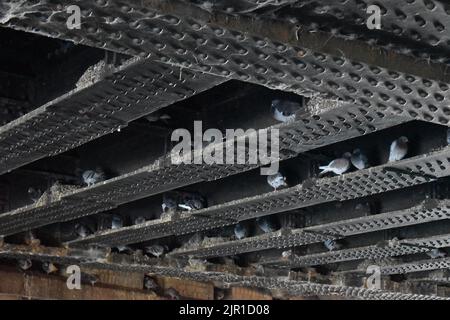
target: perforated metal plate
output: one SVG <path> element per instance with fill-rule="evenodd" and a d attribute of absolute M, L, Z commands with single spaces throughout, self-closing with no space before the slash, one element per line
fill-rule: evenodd
<path fill-rule="evenodd" d="M 141 272 L 163 276 L 194 280 L 194 281 L 213 282 L 222 284 L 264 288 L 271 290 L 282 290 L 291 295 L 299 296 L 316 295 L 324 296 L 335 295 L 352 298 L 384 300 L 433 300 L 450 299 L 445 297 L 414 294 L 408 294 L 397 292 L 381 290 L 371 290 L 363 288 L 322 284 L 310 282 L 289 280 L 275 277 L 250 276 L 246 276 L 230 273 L 206 271 L 202 272 L 187 271 L 180 268 L 176 268 L 165 266 L 160 266 L 130 261 L 130 258 L 124 257 L 109 258 L 92 262 L 94 257 L 88 258 L 86 252 L 82 252 L 75 254 L 68 252 L 64 249 L 49 250 L 41 249 L 37 253 L 25 250 L 23 248 L 17 249 L 12 246 L 0 247 L 0 257 L 16 259 L 28 259 L 40 261 L 50 261 L 65 264 L 76 264 L 83 267 L 112 270 L 126 272 Z M 114 259 L 120 261 L 115 263 Z"/>
<path fill-rule="evenodd" d="M 6 235 L 38 227 L 46 224 L 69 220 L 79 217 L 93 214 L 113 208 L 118 205 L 176 188 L 202 181 L 209 181 L 253 169 L 260 165 L 247 164 L 237 165 L 218 165 L 172 164 L 170 155 L 157 161 L 153 164 L 131 173 L 112 179 L 100 184 L 63 195 L 62 198 L 36 208 L 32 206 L 18 209 L 11 212 L 0 215 L 0 234 Z M 331 110 L 321 115 L 316 115 L 312 118 L 308 115 L 294 122 L 275 126 L 280 131 L 280 159 L 286 159 L 294 156 L 298 153 L 317 148 L 339 141 L 366 134 L 405 122 L 406 118 L 389 117 L 380 112 L 369 112 L 364 108 L 342 106 Z M 226 149 L 226 144 L 222 142 L 221 146 Z M 245 155 L 248 160 L 248 149 Z"/>
<path fill-rule="evenodd" d="M 7 26 L 72 40 L 76 42 L 109 49 L 133 55 L 145 56 L 164 63 L 240 80 L 252 82 L 273 88 L 300 93 L 318 92 L 379 110 L 388 111 L 418 119 L 448 125 L 450 120 L 449 97 L 450 91 L 448 85 L 450 78 L 446 71 L 446 66 L 392 53 L 388 54 L 382 50 L 357 41 L 343 41 L 328 34 L 293 24 L 285 20 L 255 20 L 250 17 L 229 15 L 224 13 L 211 14 L 195 6 L 175 0 L 170 2 L 157 0 L 129 1 L 125 4 L 100 0 L 96 1 L 79 1 L 83 17 L 81 30 L 68 30 L 66 26 L 67 14 L 62 5 L 46 0 L 40 0 L 32 4 L 24 3 L 20 6 L 11 7 L 8 2 L 4 5 L 2 22 Z"/>
<path fill-rule="evenodd" d="M 403 263 L 381 266 L 381 274 L 386 275 L 398 274 L 402 274 L 416 272 L 430 271 L 440 269 L 450 269 L 450 258 L 442 258 L 438 259 L 432 259 Z"/>
<path fill-rule="evenodd" d="M 231 225 L 243 220 L 332 201 L 342 201 L 418 185 L 446 176 L 450 175 L 450 146 L 433 153 L 367 169 L 337 177 L 319 179 L 305 182 L 301 185 L 249 198 L 242 199 L 200 210 L 174 221 L 165 222 L 151 221 L 139 225 L 108 231 L 73 242 L 81 244 L 95 243 L 113 246 L 121 244 L 136 243 L 167 236 L 180 235 Z"/>
<path fill-rule="evenodd" d="M 192 256 L 200 258 L 205 258 L 234 255 L 242 253 L 263 250 L 273 248 L 286 248 L 321 242 L 328 239 L 338 239 L 353 235 L 360 234 L 401 227 L 446 219 L 450 218 L 450 201 L 430 201 L 429 203 L 408 209 L 385 213 L 371 216 L 367 216 L 299 229 L 283 232 L 275 232 L 245 239 L 218 244 L 196 249 L 187 250 L 173 253 L 174 256 Z"/>
<path fill-rule="evenodd" d="M 134 59 L 125 66 L 118 69 L 113 73 L 89 87 L 69 93 L 0 128 L 0 173 L 6 172 L 41 158 L 61 153 L 116 130 L 127 125 L 130 121 L 203 91 L 223 83 L 226 79 L 201 73 L 197 73 L 186 70 L 180 74 L 180 69 L 150 61 Z"/>
<path fill-rule="evenodd" d="M 282 267 L 298 267 L 322 265 L 346 261 L 365 259 L 378 259 L 419 253 L 423 253 L 429 251 L 433 248 L 438 248 L 450 246 L 450 234 L 436 236 L 423 238 L 400 240 L 398 244 L 390 246 L 386 244 L 354 248 L 336 251 L 313 254 L 302 256 L 294 256 L 286 261 L 266 261 L 266 265 Z"/>

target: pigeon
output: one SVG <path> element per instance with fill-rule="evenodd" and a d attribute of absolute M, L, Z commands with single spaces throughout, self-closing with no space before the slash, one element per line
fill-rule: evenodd
<path fill-rule="evenodd" d="M 145 250 L 146 253 L 149 254 L 153 255 L 154 257 L 159 258 L 165 253 L 166 249 L 166 247 L 161 245 L 151 245 L 153 246 L 146 247 Z"/>
<path fill-rule="evenodd" d="M 376 244 L 377 247 L 386 248 L 384 247 L 394 248 L 399 246 L 400 245 L 401 245 L 400 241 L 401 240 L 396 237 L 393 238 L 389 240 L 385 240 L 381 241 Z"/>
<path fill-rule="evenodd" d="M 180 294 L 174 289 L 172 288 L 170 288 L 165 291 L 165 295 L 171 300 L 180 300 L 181 298 Z"/>
<path fill-rule="evenodd" d="M 234 229 L 234 233 L 237 239 L 240 240 L 248 236 L 248 232 L 247 228 L 243 225 L 241 224 L 237 224 Z"/>
<path fill-rule="evenodd" d="M 27 245 L 32 246 L 37 246 L 40 244 L 40 240 L 38 239 L 37 238 L 34 232 L 35 231 L 28 230 L 30 231 L 25 232 L 24 237 L 24 241 Z"/>
<path fill-rule="evenodd" d="M 300 103 L 291 101 L 274 99 L 276 100 L 272 100 L 271 109 L 272 113 L 275 120 L 282 122 L 294 121 L 296 117 L 296 114 L 302 107 Z"/>
<path fill-rule="evenodd" d="M 342 249 L 342 244 L 332 239 L 328 239 L 323 242 L 323 244 L 328 250 L 329 251 L 333 251 Z"/>
<path fill-rule="evenodd" d="M 288 251 L 283 251 L 281 255 L 282 259 L 289 259 L 292 255 L 292 251 L 290 250 L 286 250 Z"/>
<path fill-rule="evenodd" d="M 279 172 L 273 175 L 268 175 L 267 178 L 267 182 L 275 191 L 279 188 L 288 186 L 286 182 L 286 177 L 284 176 Z"/>
<path fill-rule="evenodd" d="M 405 157 L 408 152 L 408 138 L 404 136 L 401 137 L 393 141 L 390 147 L 390 151 L 389 158 L 388 162 L 393 162 L 401 160 Z"/>
<path fill-rule="evenodd" d="M 362 153 L 360 149 L 355 149 L 352 154 L 351 158 L 351 162 L 353 165 L 355 167 L 360 170 L 367 168 L 369 166 L 368 162 L 368 158 Z"/>
<path fill-rule="evenodd" d="M 351 153 L 347 152 L 340 158 L 336 159 L 332 161 L 326 166 L 320 166 L 319 169 L 322 170 L 319 175 L 322 175 L 326 173 L 331 172 L 337 175 L 341 175 L 350 169 L 350 165 Z"/>
<path fill-rule="evenodd" d="M 154 291 L 158 289 L 159 287 L 155 280 L 151 277 L 146 275 L 144 277 L 144 287 L 145 289 Z"/>
<path fill-rule="evenodd" d="M 178 207 L 184 210 L 190 211 L 194 210 L 198 210 L 202 209 L 206 207 L 206 201 L 204 197 L 197 193 L 189 193 L 185 192 L 187 193 L 182 193 L 180 196 L 180 202 L 178 203 Z"/>
<path fill-rule="evenodd" d="M 29 190 L 27 191 L 30 198 L 33 202 L 34 203 L 36 203 L 41 197 L 43 193 L 40 189 L 36 189 L 36 188 L 31 187 L 27 189 Z"/>
<path fill-rule="evenodd" d="M 123 220 L 121 216 L 117 215 L 113 215 L 111 223 L 111 229 L 118 229 L 123 227 Z"/>
<path fill-rule="evenodd" d="M 89 187 L 94 185 L 105 180 L 105 175 L 102 169 L 98 168 L 94 170 L 87 170 L 83 172 L 82 177 L 83 183 L 87 185 Z"/>
<path fill-rule="evenodd" d="M 146 220 L 143 216 L 139 216 L 134 219 L 134 223 L 135 225 L 142 224 L 146 222 Z"/>
<path fill-rule="evenodd" d="M 273 223 L 269 218 L 263 217 L 258 217 L 256 220 L 258 226 L 264 233 L 268 233 L 276 231 L 277 229 Z"/>
<path fill-rule="evenodd" d="M 32 264 L 31 260 L 29 259 L 23 259 L 18 261 L 18 265 L 21 270 L 25 271 L 31 268 Z"/>
<path fill-rule="evenodd" d="M 435 259 L 439 258 L 443 258 L 447 256 L 446 252 L 437 248 L 435 248 L 430 251 L 426 253 L 430 258 Z"/>
<path fill-rule="evenodd" d="M 117 247 L 116 248 L 119 253 L 131 254 L 133 251 L 130 247 L 125 245 L 122 245 Z"/>
<path fill-rule="evenodd" d="M 75 228 L 75 232 L 80 238 L 84 238 L 92 234 L 91 230 L 86 226 L 83 224 L 79 223 L 75 225 L 74 230 Z"/>
<path fill-rule="evenodd" d="M 98 282 L 99 278 L 96 275 L 83 272 L 81 272 L 81 283 L 88 284 L 89 284 L 92 286 L 94 286 L 95 283 Z"/>
<path fill-rule="evenodd" d="M 174 194 L 170 193 L 171 194 L 167 193 L 163 195 L 163 197 L 162 208 L 163 212 L 174 211 L 176 210 L 178 206 L 178 202 Z"/>
<path fill-rule="evenodd" d="M 48 274 L 53 273 L 57 271 L 58 271 L 58 269 L 53 263 L 49 262 L 43 262 L 42 264 L 42 268 L 44 272 Z"/>

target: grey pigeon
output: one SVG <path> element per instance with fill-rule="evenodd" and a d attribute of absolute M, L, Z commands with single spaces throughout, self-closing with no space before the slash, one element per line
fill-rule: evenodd
<path fill-rule="evenodd" d="M 105 175 L 102 169 L 98 168 L 94 169 L 96 170 L 87 170 L 83 172 L 82 177 L 83 183 L 88 186 L 92 186 L 96 184 L 105 180 Z"/>
<path fill-rule="evenodd" d="M 48 274 L 53 273 L 57 271 L 58 271 L 58 269 L 53 263 L 49 262 L 43 262 L 42 264 L 42 268 L 44 272 Z"/>
<path fill-rule="evenodd" d="M 323 242 L 323 243 L 326 248 L 330 251 L 340 250 L 343 247 L 342 244 L 332 239 L 328 239 Z"/>
<path fill-rule="evenodd" d="M 391 142 L 389 158 L 388 162 L 393 162 L 401 160 L 407 155 L 408 151 L 408 143 L 409 141 L 407 137 L 403 136 Z"/>
<path fill-rule="evenodd" d="M 143 216 L 139 216 L 134 219 L 134 223 L 135 225 L 142 224 L 146 222 L 146 220 Z"/>
<path fill-rule="evenodd" d="M 165 252 L 166 251 L 166 247 L 161 245 L 156 244 L 156 245 L 149 246 L 145 248 L 145 252 L 154 256 L 157 258 L 161 257 Z"/>
<path fill-rule="evenodd" d="M 174 194 L 170 193 L 165 193 L 163 196 L 162 208 L 163 212 L 167 212 L 172 210 L 174 211 L 176 210 L 178 206 L 178 202 Z"/>
<path fill-rule="evenodd" d="M 85 225 L 81 223 L 79 223 L 75 225 L 74 230 L 75 228 L 75 232 L 80 238 L 84 238 L 88 236 L 92 233 L 89 228 Z"/>
<path fill-rule="evenodd" d="M 123 220 L 121 216 L 117 215 L 113 215 L 111 223 L 111 229 L 118 229 L 123 227 Z"/>
<path fill-rule="evenodd" d="M 247 228 L 243 225 L 239 223 L 235 225 L 234 232 L 234 233 L 237 239 L 240 240 L 248 236 L 248 232 Z"/>
<path fill-rule="evenodd" d="M 170 288 L 165 291 L 165 295 L 171 300 L 180 300 L 181 298 L 180 294 L 175 289 L 171 288 Z"/>
<path fill-rule="evenodd" d="M 300 103 L 291 101 L 277 99 L 272 101 L 271 108 L 272 113 L 275 120 L 282 122 L 294 121 L 296 117 L 296 113 L 303 107 Z"/>
<path fill-rule="evenodd" d="M 204 197 L 197 193 L 194 193 L 184 192 L 180 194 L 180 199 L 178 205 L 178 207 L 184 210 L 190 211 L 194 210 L 198 210 L 202 209 L 206 207 L 206 201 Z"/>
<path fill-rule="evenodd" d="M 258 226 L 264 233 L 268 233 L 276 231 L 277 229 L 274 224 L 271 220 L 265 217 L 258 217 L 256 220 Z"/>
<path fill-rule="evenodd" d="M 282 187 L 286 187 L 288 186 L 286 182 L 286 177 L 284 176 L 279 172 L 273 175 L 268 175 L 267 178 L 267 183 L 275 190 Z"/>
<path fill-rule="evenodd" d="M 34 203 L 35 203 L 40 199 L 43 194 L 43 193 L 40 189 L 36 189 L 36 188 L 31 187 L 27 189 L 29 190 L 27 191 L 30 198 L 33 202 Z"/>
<path fill-rule="evenodd" d="M 159 286 L 156 282 L 152 277 L 146 275 L 145 277 L 144 275 L 144 288 L 148 290 L 156 291 L 159 287 Z"/>
<path fill-rule="evenodd" d="M 430 251 L 425 253 L 431 258 L 434 259 L 440 258 L 443 258 L 447 256 L 446 252 L 440 249 L 436 248 L 435 248 Z"/>
<path fill-rule="evenodd" d="M 362 153 L 360 149 L 355 149 L 352 154 L 351 158 L 351 162 L 353 165 L 355 167 L 360 170 L 367 168 L 369 166 L 368 159 L 366 155 Z"/>
<path fill-rule="evenodd" d="M 125 245 L 122 245 L 117 247 L 116 248 L 119 253 L 131 254 L 133 251 L 130 247 Z"/>
<path fill-rule="evenodd" d="M 19 260 L 18 263 L 19 268 L 24 271 L 28 270 L 30 267 L 31 269 L 32 263 L 30 259 L 21 259 L 23 260 Z"/>
<path fill-rule="evenodd" d="M 324 166 L 320 166 L 319 169 L 322 170 L 319 175 L 322 175 L 326 173 L 331 172 L 337 175 L 340 175 L 344 173 L 350 169 L 350 164 L 351 154 L 347 151 L 342 157 L 334 160 L 329 163 L 328 165 Z"/>

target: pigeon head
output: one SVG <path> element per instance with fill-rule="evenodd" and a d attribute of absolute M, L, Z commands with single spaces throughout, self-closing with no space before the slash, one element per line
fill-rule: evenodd
<path fill-rule="evenodd" d="M 272 99 L 271 108 L 272 110 L 278 107 L 281 101 L 277 99 L 273 100 Z"/>
<path fill-rule="evenodd" d="M 351 159 L 352 154 L 350 152 L 346 152 L 343 154 L 343 158 L 349 159 L 350 157 Z"/>
<path fill-rule="evenodd" d="M 408 143 L 409 141 L 407 137 L 405 136 L 401 136 L 399 139 L 400 142 L 404 143 Z"/>
<path fill-rule="evenodd" d="M 361 150 L 360 149 L 356 149 L 353 151 L 353 155 L 358 156 L 361 154 Z"/>

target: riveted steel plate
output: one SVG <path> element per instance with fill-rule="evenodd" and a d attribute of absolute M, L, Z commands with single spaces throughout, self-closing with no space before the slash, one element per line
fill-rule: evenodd
<path fill-rule="evenodd" d="M 174 235 L 181 235 L 235 224 L 239 221 L 332 201 L 343 201 L 422 184 L 450 175 L 450 146 L 432 153 L 347 174 L 340 176 L 307 181 L 302 184 L 286 189 L 252 197 L 238 200 L 204 209 L 169 222 L 153 220 L 139 225 L 104 232 L 73 242 L 81 244 L 94 243 L 113 246 L 121 244 L 136 243 L 158 238 Z"/>
<path fill-rule="evenodd" d="M 303 94 L 318 92 L 362 105 L 400 114 L 416 119 L 448 125 L 450 118 L 449 99 L 450 91 L 448 86 L 450 75 L 446 72 L 447 66 L 387 52 L 359 41 L 344 41 L 324 32 L 311 32 L 288 21 L 262 19 L 255 21 L 252 17 L 231 15 L 224 13 L 211 14 L 193 5 L 175 0 L 170 2 L 157 0 L 129 1 L 125 3 L 102 1 L 79 1 L 84 19 L 80 30 L 68 30 L 66 26 L 67 14 L 62 5 L 46 0 L 41 0 L 36 4 L 30 5 L 25 3 L 3 11 L 6 18 L 1 19 L 6 26 L 72 40 L 78 43 L 105 48 L 129 54 L 147 57 L 164 63 L 240 80 L 252 82 L 274 88 Z"/>
<path fill-rule="evenodd" d="M 389 265 L 385 265 L 380 267 L 381 274 L 386 275 L 398 274 L 402 274 L 416 272 L 430 271 L 434 270 L 443 269 L 450 269 L 450 258 L 440 258 L 436 259 L 432 259 L 403 263 Z"/>
<path fill-rule="evenodd" d="M 378 259 L 419 253 L 423 253 L 429 251 L 433 248 L 438 248 L 450 246 L 450 234 L 445 234 L 443 235 L 435 236 L 423 238 L 400 240 L 398 244 L 389 246 L 384 244 L 382 245 L 376 245 L 347 249 L 336 251 L 299 256 L 295 256 L 285 261 L 266 261 L 266 265 L 291 268 L 295 267 L 314 266 L 354 260 L 369 259 Z"/>
<path fill-rule="evenodd" d="M 118 205 L 136 200 L 166 191 L 203 181 L 214 180 L 256 168 L 262 164 L 223 165 L 193 164 L 172 164 L 170 156 L 166 156 L 151 165 L 91 187 L 84 188 L 65 195 L 60 199 L 36 208 L 32 206 L 18 209 L 11 212 L 0 215 L 0 234 L 6 235 L 42 226 L 47 224 L 93 214 L 113 208 Z M 354 137 L 367 134 L 405 122 L 407 119 L 399 117 L 389 117 L 381 112 L 368 111 L 362 107 L 352 107 L 342 106 L 312 117 L 307 116 L 291 123 L 277 125 L 273 127 L 279 129 L 280 145 L 280 159 L 290 158 L 302 152 Z M 90 202 L 90 207 L 78 205 Z M 226 149 L 226 143 L 221 143 L 221 148 Z M 244 156 L 249 159 L 247 149 Z M 235 139 L 243 139 L 242 136 Z M 104 204 L 105 210 L 101 209 Z"/>
<path fill-rule="evenodd" d="M 375 215 L 345 220 L 299 229 L 295 229 L 288 232 L 275 232 L 245 239 L 221 243 L 197 249 L 186 250 L 172 253 L 173 256 L 192 256 L 200 258 L 206 258 L 231 255 L 274 248 L 286 248 L 321 242 L 328 239 L 338 239 L 353 235 L 366 233 L 412 225 L 447 219 L 450 218 L 450 201 L 434 201 L 432 203 L 402 210 Z"/>
<path fill-rule="evenodd" d="M 321 284 L 312 282 L 288 280 L 283 278 L 256 276 L 245 276 L 232 273 L 205 271 L 201 272 L 193 271 L 187 271 L 183 269 L 166 266 L 160 266 L 139 262 L 127 261 L 131 259 L 124 256 L 124 259 L 111 259 L 111 257 L 104 259 L 99 259 L 96 253 L 89 258 L 89 252 L 83 252 L 80 254 L 74 254 L 63 249 L 41 249 L 36 252 L 28 251 L 23 248 L 18 249 L 10 245 L 0 247 L 0 257 L 15 259 L 27 259 L 41 261 L 49 261 L 64 264 L 76 264 L 83 267 L 112 270 L 126 272 L 141 272 L 169 277 L 174 277 L 196 281 L 221 283 L 222 284 L 264 288 L 271 290 L 282 290 L 291 295 L 301 296 L 310 295 L 319 295 L 323 296 L 332 295 L 355 298 L 382 300 L 386 299 L 391 300 L 434 300 L 449 299 L 445 297 L 403 293 L 399 292 L 380 290 L 373 290 L 364 288 Z M 123 260 L 119 262 L 110 261 L 112 260 Z"/>
<path fill-rule="evenodd" d="M 56 99 L 12 122 L 0 128 L 0 174 L 45 157 L 61 153 L 116 130 L 121 127 L 126 126 L 130 121 L 203 91 L 223 83 L 226 79 L 201 73 L 197 73 L 185 70 L 180 79 L 180 69 L 146 60 L 134 59 L 125 66 L 121 67 L 89 87 L 76 90 Z"/>

